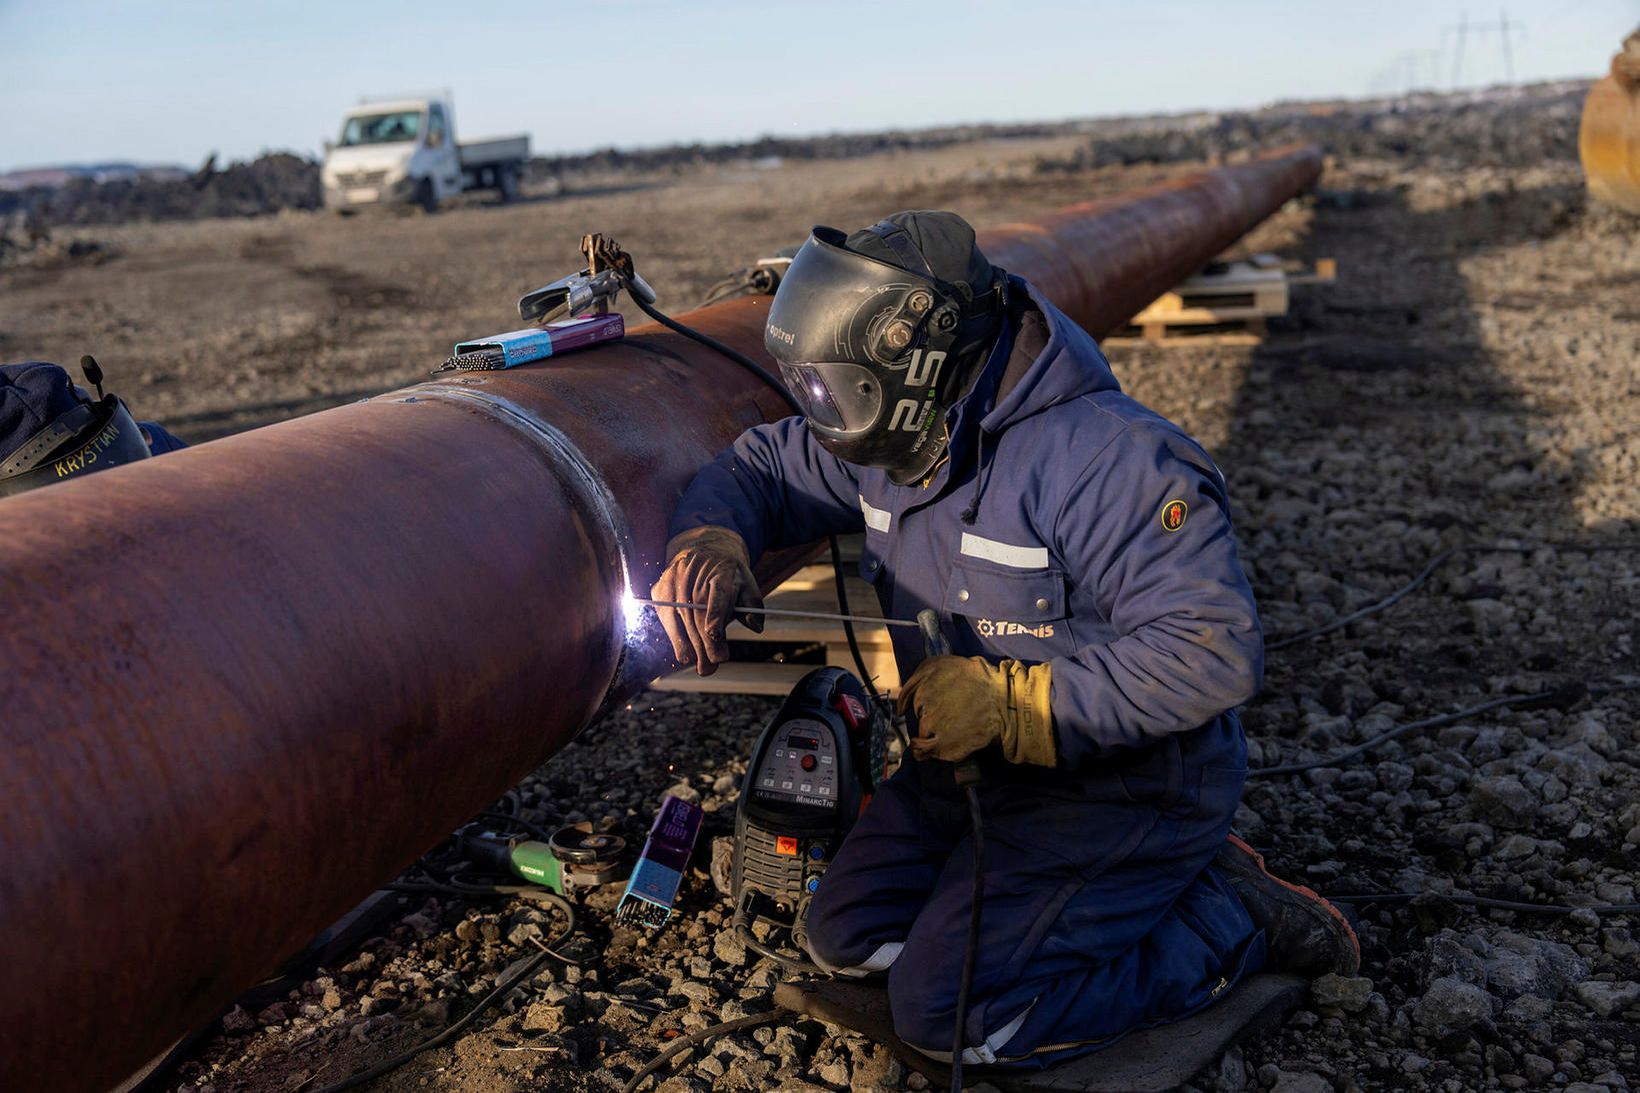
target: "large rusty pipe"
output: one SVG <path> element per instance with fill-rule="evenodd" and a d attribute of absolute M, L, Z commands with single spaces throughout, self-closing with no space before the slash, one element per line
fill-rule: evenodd
<path fill-rule="evenodd" d="M 1591 194 L 1596 198 L 1635 214 L 1640 214 L 1640 29 L 1626 39 L 1622 50 L 1613 57 L 1608 75 L 1593 84 L 1586 98 L 1580 124 L 1579 153 Z"/>
<path fill-rule="evenodd" d="M 578 733 L 602 704 L 632 693 L 669 664 L 653 626 L 630 636 L 617 604 L 621 592 L 656 575 L 670 510 L 696 468 L 747 426 L 785 414 L 781 399 L 758 379 L 691 341 L 649 326 L 621 342 L 512 371 L 448 378 L 0 501 L 0 833 L 8 860 L 0 873 L 0 1089 L 103 1089 L 203 1020 Z M 1319 172 L 1319 152 L 1304 147 L 981 235 L 994 261 L 1036 282 L 1090 331 L 1105 333 L 1310 183 Z M 696 310 L 687 322 L 759 358 L 766 298 Z"/>

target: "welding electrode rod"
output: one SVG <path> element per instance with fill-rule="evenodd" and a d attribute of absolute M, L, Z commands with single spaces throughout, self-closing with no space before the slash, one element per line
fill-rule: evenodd
<path fill-rule="evenodd" d="M 788 609 L 737 607 L 732 610 L 736 614 L 759 614 L 770 616 L 790 617 L 891 626 L 918 627 L 918 622 L 905 620 Z M 653 608 L 667 608 L 695 610 L 707 610 L 708 604 L 662 601 L 633 597 L 632 603 Z"/>

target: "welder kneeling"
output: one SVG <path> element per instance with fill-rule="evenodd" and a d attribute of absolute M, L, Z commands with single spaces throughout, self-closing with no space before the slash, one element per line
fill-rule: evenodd
<path fill-rule="evenodd" d="M 708 610 L 660 612 L 679 658 L 707 674 L 729 655 L 724 630 L 737 608 L 761 606 L 750 564 L 765 551 L 864 530 L 862 570 L 889 617 L 908 619 L 933 606 L 955 655 L 926 656 L 917 630 L 894 631 L 895 653 L 906 681 L 899 701 L 918 727 L 908 760 L 878 791 L 819 885 L 807 920 L 810 955 L 834 975 L 886 975 L 897 1035 L 931 1056 L 948 1058 L 974 881 L 969 809 L 950 775 L 954 761 L 978 759 L 985 844 L 981 935 L 963 1041 L 965 1061 L 1036 1067 L 1105 1046 L 1129 1030 L 1186 1017 L 1265 964 L 1309 972 L 1354 972 L 1360 951 L 1343 917 L 1311 891 L 1277 881 L 1229 830 L 1246 773 L 1246 742 L 1234 709 L 1258 689 L 1263 647 L 1253 595 L 1236 555 L 1223 477 L 1206 452 L 1180 429 L 1123 394 L 1096 342 L 1026 282 L 988 264 L 965 221 L 947 212 L 907 212 L 850 235 L 817 226 L 781 281 L 764 338 L 804 416 L 750 429 L 693 480 L 675 513 L 668 565 L 653 593 L 659 601 L 709 604 Z"/>

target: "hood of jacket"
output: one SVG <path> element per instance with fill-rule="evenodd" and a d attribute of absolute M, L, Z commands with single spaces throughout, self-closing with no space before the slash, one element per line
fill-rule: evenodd
<path fill-rule="evenodd" d="M 1034 286 L 1020 277 L 1010 276 L 1010 287 L 1026 304 L 1011 314 L 999 342 L 971 390 L 951 408 L 949 420 L 951 483 L 967 478 L 966 468 L 974 468 L 974 499 L 964 516 L 969 520 L 977 507 L 991 445 L 985 439 L 1048 409 L 1097 392 L 1120 392 L 1120 385 L 1094 338 L 1056 307 Z"/>

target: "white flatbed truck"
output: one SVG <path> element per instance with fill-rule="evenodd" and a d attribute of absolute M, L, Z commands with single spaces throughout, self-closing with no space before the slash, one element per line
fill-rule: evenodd
<path fill-rule="evenodd" d="M 362 103 L 345 114 L 339 140 L 327 143 L 321 175 L 325 207 L 345 213 L 369 206 L 417 204 L 431 213 L 444 199 L 469 190 L 494 189 L 505 202 L 517 197 L 529 154 L 528 134 L 456 142 L 452 102 L 447 98 L 428 97 Z"/>

